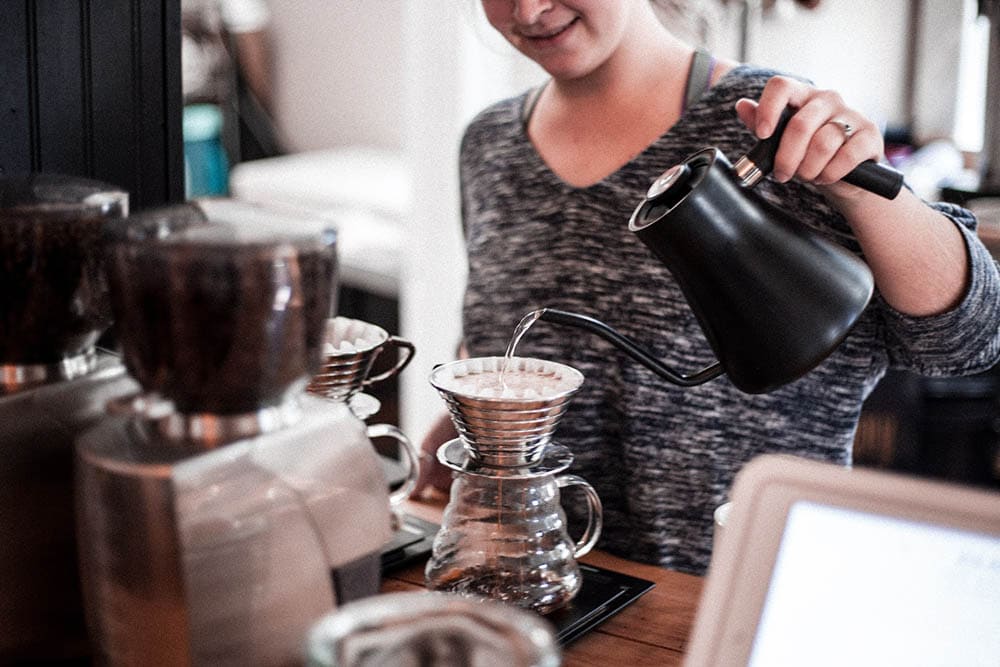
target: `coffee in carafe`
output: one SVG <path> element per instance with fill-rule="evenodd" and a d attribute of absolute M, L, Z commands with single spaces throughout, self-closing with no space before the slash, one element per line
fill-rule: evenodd
<path fill-rule="evenodd" d="M 100 242 L 106 222 L 128 215 L 128 194 L 111 184 L 64 175 L 32 174 L 0 178 L 0 447 L 0 618 L 0 664 L 84 659 L 89 655 L 78 572 L 73 509 L 72 475 L 74 439 L 102 416 L 105 401 L 136 390 L 117 356 L 96 346 L 99 336 L 112 324 Z"/>
<path fill-rule="evenodd" d="M 309 624 L 340 603 L 378 592 L 380 549 L 392 536 L 387 485 L 363 423 L 344 406 L 306 395 L 305 386 L 320 364 L 323 332 L 336 286 L 335 234 L 304 219 L 287 220 L 276 230 L 259 223 L 242 205 L 216 202 L 212 210 L 191 204 L 141 214 L 109 231 L 109 277 L 125 363 L 142 388 L 142 394 L 111 406 L 105 420 L 79 439 L 77 451 L 81 561 L 89 620 L 99 658 L 107 662 L 194 663 L 287 664 L 297 660 Z"/>

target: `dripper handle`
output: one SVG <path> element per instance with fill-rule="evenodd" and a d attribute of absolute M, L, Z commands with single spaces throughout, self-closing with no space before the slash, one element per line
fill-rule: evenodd
<path fill-rule="evenodd" d="M 787 106 L 782 113 L 774 130 L 769 137 L 759 140 L 751 150 L 734 164 L 734 169 L 744 187 L 752 187 L 773 170 L 774 160 L 781 138 L 789 120 L 796 110 Z M 904 177 L 899 171 L 867 159 L 846 175 L 841 180 L 890 200 L 894 199 L 902 188 Z"/>
<path fill-rule="evenodd" d="M 396 348 L 401 349 L 402 353 L 397 362 L 393 367 L 378 375 L 368 377 L 363 381 L 362 386 L 366 387 L 394 376 L 400 372 L 409 364 L 413 357 L 415 352 L 415 347 L 413 343 L 406 339 L 395 336 L 390 336 L 379 352 L 379 354 L 389 349 Z"/>
<path fill-rule="evenodd" d="M 588 518 L 587 527 L 583 534 L 574 546 L 574 558 L 579 558 L 589 553 L 596 544 L 602 531 L 603 525 L 603 510 L 601 501 L 595 489 L 581 477 L 568 474 L 555 477 L 556 484 L 561 489 L 571 486 L 580 486 L 586 494 L 588 510 Z"/>
<path fill-rule="evenodd" d="M 372 440 L 382 437 L 389 437 L 395 439 L 399 444 L 407 463 L 407 476 L 402 485 L 389 496 L 390 505 L 394 508 L 398 506 L 407 499 L 416 486 L 420 471 L 419 454 L 414 445 L 405 434 L 396 427 L 389 424 L 375 424 L 367 427 L 367 437 Z"/>

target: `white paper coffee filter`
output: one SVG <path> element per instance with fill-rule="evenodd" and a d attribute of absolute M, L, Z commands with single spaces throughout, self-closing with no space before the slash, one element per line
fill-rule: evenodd
<path fill-rule="evenodd" d="M 389 337 L 385 330 L 373 324 L 359 320 L 337 316 L 327 320 L 324 338 L 324 353 L 328 355 L 346 355 L 367 352 L 385 343 Z"/>

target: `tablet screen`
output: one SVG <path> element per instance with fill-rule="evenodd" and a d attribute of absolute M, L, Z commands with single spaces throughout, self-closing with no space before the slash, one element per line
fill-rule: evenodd
<path fill-rule="evenodd" d="M 1000 654 L 1000 547 L 999 537 L 799 500 L 791 505 L 748 664 L 774 666 L 797 665 L 997 665 Z"/>

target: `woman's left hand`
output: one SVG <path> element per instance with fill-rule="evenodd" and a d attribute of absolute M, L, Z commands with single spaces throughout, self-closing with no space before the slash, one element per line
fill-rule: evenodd
<path fill-rule="evenodd" d="M 839 180 L 866 159 L 880 160 L 884 148 L 883 139 L 877 125 L 857 111 L 849 107 L 836 91 L 818 89 L 798 80 L 776 75 L 768 81 L 758 101 L 743 98 L 736 103 L 736 111 L 742 122 L 760 139 L 771 135 L 783 110 L 788 106 L 796 109 L 782 136 L 774 162 L 773 177 L 782 183 L 793 178 L 820 186 L 826 196 L 845 202 L 864 195 L 861 189 Z"/>

